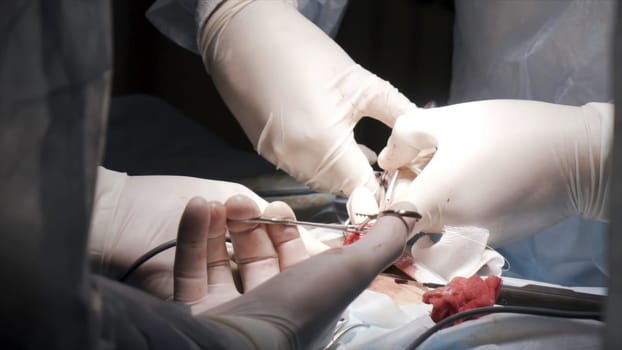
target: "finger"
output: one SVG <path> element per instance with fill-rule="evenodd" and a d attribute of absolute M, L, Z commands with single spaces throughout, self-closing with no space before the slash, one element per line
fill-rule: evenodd
<path fill-rule="evenodd" d="M 376 76 L 359 66 L 354 66 L 349 74 L 345 75 L 339 85 L 343 96 L 349 96 L 353 104 L 352 124 L 354 124 L 364 116 L 369 116 L 379 120 L 389 126 L 393 126 L 398 116 L 408 113 L 413 113 L 419 109 L 388 82 Z M 346 195 L 350 195 L 353 190 L 358 187 L 364 187 L 376 195 L 379 188 L 371 167 L 363 163 L 365 156 L 358 148 L 352 136 L 348 139 L 344 139 L 335 149 L 340 150 L 340 154 L 331 155 L 323 168 L 330 171 L 329 175 L 323 175 L 319 171 L 314 178 L 318 180 L 316 185 L 313 181 L 309 183 L 311 187 L 321 188 L 321 185 L 331 181 L 329 190 L 333 192 L 337 189 Z M 334 183 L 341 180 L 343 183 Z"/>
<path fill-rule="evenodd" d="M 234 250 L 235 260 L 238 265 L 243 285 L 245 291 L 251 290 L 279 272 L 278 257 L 266 230 L 266 225 L 237 223 L 229 223 L 229 230 Z M 261 212 L 255 203 L 246 196 L 237 195 L 230 198 L 225 204 L 228 219 L 246 219 L 259 216 Z"/>
<path fill-rule="evenodd" d="M 320 188 L 324 185 L 329 184 L 329 191 L 341 194 L 348 195 L 357 187 L 361 186 L 365 187 L 373 193 L 377 192 L 379 186 L 372 168 L 367 158 L 352 136 L 342 140 L 342 143 L 334 146 L 335 152 L 326 158 L 319 170 L 315 174 L 307 183 L 310 187 Z"/>
<path fill-rule="evenodd" d="M 289 225 L 267 225 L 267 232 L 278 255 L 279 267 L 281 271 L 286 269 L 307 258 L 309 255 L 297 227 Z M 281 218 L 286 219 L 295 219 L 295 215 L 291 208 L 286 203 L 277 201 L 269 204 L 264 211 L 264 216 Z"/>
<path fill-rule="evenodd" d="M 355 74 L 366 75 L 366 78 L 358 80 L 356 87 L 352 86 L 346 86 L 346 88 L 354 89 L 354 93 L 358 94 L 357 105 L 358 110 L 362 112 L 363 116 L 368 116 L 378 120 L 392 128 L 397 118 L 401 115 L 409 113 L 414 113 L 418 110 L 416 105 L 413 103 L 387 81 L 386 81 L 360 67 L 360 71 Z M 360 84 L 361 80 L 365 83 Z"/>
<path fill-rule="evenodd" d="M 451 171 L 456 162 L 449 162 L 446 158 L 444 152 L 439 151 L 421 173 L 413 179 L 413 174 L 408 172 L 403 172 L 403 177 L 398 178 L 393 196 L 393 203 L 403 202 L 401 201 L 409 202 L 415 205 L 422 217 L 415 226 L 413 233 L 423 232 L 438 233 L 441 231 L 445 213 L 451 204 L 452 193 L 458 192 L 456 188 L 452 188 L 452 186 L 459 186 L 460 182 L 459 177 L 461 175 Z"/>
<path fill-rule="evenodd" d="M 349 216 L 351 224 L 359 224 L 368 219 L 369 216 L 377 214 L 379 210 L 378 203 L 374 195 L 365 188 L 359 187 L 353 191 L 348 200 L 346 206 Z"/>
<path fill-rule="evenodd" d="M 210 223 L 207 235 L 207 242 L 206 247 L 207 259 L 206 264 L 207 268 L 208 288 L 209 293 L 215 292 L 237 294 L 237 290 L 233 278 L 229 260 L 229 256 L 226 246 L 226 235 L 227 231 L 226 224 L 226 215 L 225 206 L 217 202 L 209 202 L 210 212 Z"/>
<path fill-rule="evenodd" d="M 174 300 L 188 303 L 192 303 L 199 300 L 207 294 L 206 251 L 207 234 L 210 223 L 210 211 L 206 201 L 199 197 L 194 197 L 188 203 L 183 213 L 179 226 L 177 238 L 177 245 L 174 263 Z"/>
<path fill-rule="evenodd" d="M 381 168 L 391 171 L 401 168 L 406 168 L 410 169 L 414 172 L 418 172 L 416 167 L 422 156 L 430 156 L 431 152 L 437 149 L 439 142 L 437 138 L 437 129 L 433 120 L 424 116 L 425 111 L 417 115 L 405 115 L 400 117 L 396 122 L 391 135 L 387 141 L 387 145 L 381 152 L 378 158 L 378 163 Z"/>

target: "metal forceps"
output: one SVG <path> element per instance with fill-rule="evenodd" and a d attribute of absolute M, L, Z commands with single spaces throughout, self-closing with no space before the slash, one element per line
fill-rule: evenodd
<path fill-rule="evenodd" d="M 403 210 L 385 210 L 375 214 L 361 214 L 357 213 L 354 215 L 366 216 L 365 220 L 358 224 L 351 224 L 347 222 L 343 224 L 333 223 L 326 223 L 303 221 L 299 220 L 268 217 L 261 216 L 247 219 L 230 219 L 231 222 L 259 224 L 270 224 L 293 225 L 324 228 L 347 232 L 362 232 L 366 230 L 370 221 L 384 215 L 396 215 L 402 217 L 407 217 L 419 220 L 421 216 L 418 212 Z M 391 179 L 388 183 L 385 191 L 384 206 L 389 206 L 396 182 L 399 175 L 399 170 L 396 170 Z M 387 183 L 386 179 L 388 175 L 385 171 L 380 178 L 380 182 L 382 186 Z"/>
<path fill-rule="evenodd" d="M 290 219 L 286 219 L 258 216 L 260 217 L 256 217 L 247 219 L 230 219 L 229 221 L 238 223 L 265 224 L 297 225 L 299 226 L 314 227 L 324 228 L 342 231 L 359 231 L 362 227 L 361 225 L 347 224 L 327 223 L 313 222 Z"/>
<path fill-rule="evenodd" d="M 371 220 L 373 220 L 385 215 L 395 215 L 401 217 L 413 218 L 417 220 L 421 218 L 420 214 L 414 211 L 404 210 L 394 210 L 390 209 L 382 211 L 377 214 L 356 214 L 359 215 L 365 215 L 366 219 L 359 224 L 347 224 L 327 223 L 313 222 L 290 219 L 285 219 L 261 216 L 247 219 L 229 219 L 229 222 L 259 224 L 270 224 L 293 225 L 324 228 L 347 232 L 365 232 Z"/>
<path fill-rule="evenodd" d="M 380 178 L 380 182 L 381 186 L 386 185 L 383 203 L 383 207 L 385 208 L 391 204 L 391 200 L 393 199 L 393 195 L 397 181 L 399 177 L 400 171 L 398 168 L 394 173 L 390 180 L 387 183 L 388 172 L 386 171 L 383 172 Z"/>

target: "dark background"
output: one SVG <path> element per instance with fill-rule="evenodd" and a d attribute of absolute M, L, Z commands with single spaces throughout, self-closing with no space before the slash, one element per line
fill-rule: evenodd
<path fill-rule="evenodd" d="M 336 40 L 357 63 L 390 82 L 420 107 L 431 100 L 442 106 L 447 101 L 450 80 L 453 16 L 453 0 L 428 0 L 350 0 L 341 24 Z M 145 13 L 154 0 L 114 0 L 114 75 L 113 96 L 137 93 L 143 93 L 160 97 L 174 106 L 186 115 L 210 129 L 235 148 L 252 151 L 252 147 L 243 132 L 222 101 L 202 65 L 200 57 L 178 46 L 159 33 L 145 18 Z M 378 152 L 384 145 L 389 134 L 389 129 L 374 120 L 366 118 L 356 128 L 356 141 L 366 144 Z"/>

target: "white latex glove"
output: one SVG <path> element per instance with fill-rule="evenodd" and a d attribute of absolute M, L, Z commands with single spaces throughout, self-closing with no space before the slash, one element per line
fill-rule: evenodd
<path fill-rule="evenodd" d="M 196 196 L 212 201 L 224 202 L 233 195 L 242 194 L 253 200 L 263 212 L 268 203 L 247 188 L 235 183 L 177 176 L 129 176 L 100 167 L 98 173 L 95 202 L 89 244 L 89 257 L 93 270 L 116 279 L 139 257 L 151 249 L 163 243 L 176 238 L 178 227 L 182 213 L 189 200 Z M 126 281 L 163 299 L 173 297 L 173 262 L 175 249 L 171 248 L 155 256 L 140 267 Z"/>
<path fill-rule="evenodd" d="M 186 208 L 180 225 L 178 239 L 179 245 L 175 260 L 175 300 L 190 304 L 196 317 L 205 321 L 207 326 L 220 324 L 234 331 L 249 349 L 324 349 L 334 332 L 336 322 L 345 309 L 372 281 L 374 277 L 398 257 L 403 250 L 407 233 L 413 224 L 412 219 L 401 219 L 392 215 L 381 216 L 364 237 L 355 244 L 301 260 L 297 253 L 291 261 L 285 252 L 292 253 L 301 249 L 300 240 L 295 228 L 285 226 L 227 223 L 236 252 L 236 260 L 245 267 L 240 267 L 245 292 L 239 296 L 232 282 L 223 236 L 225 213 L 227 218 L 247 218 L 257 215 L 258 210 L 242 196 L 231 197 L 227 204 L 208 203 L 200 199 L 192 199 Z M 286 206 L 272 207 L 272 202 L 263 214 L 289 217 L 291 213 Z M 215 298 L 228 295 L 234 298 L 216 307 L 210 307 Z M 411 210 L 411 204 L 403 203 L 395 209 Z M 251 273 L 260 279 L 244 279 L 244 271 Z"/>
<path fill-rule="evenodd" d="M 203 198 L 195 197 L 188 204 L 180 222 L 174 268 L 174 299 L 190 305 L 193 313 L 197 314 L 235 298 L 240 295 L 235 283 L 225 242 L 226 232 L 230 232 L 235 259 L 240 275 L 242 292 L 248 292 L 280 272 L 309 257 L 308 253 L 298 230 L 295 226 L 234 223 L 227 224 L 227 219 L 246 219 L 261 216 L 295 219 L 293 211 L 283 202 L 271 202 L 262 213 L 255 202 L 246 196 L 237 195 L 230 198 L 223 204 L 219 202 L 206 202 Z"/>
<path fill-rule="evenodd" d="M 364 116 L 371 116 L 392 127 L 397 116 L 416 108 L 413 104 L 388 83 L 359 66 L 329 37 L 297 11 L 292 2 L 278 0 L 268 1 L 240 1 L 224 1 L 206 21 L 199 33 L 199 48 L 206 66 L 219 92 L 255 147 L 258 153 L 299 180 L 316 189 L 347 195 L 357 186 L 363 186 L 375 193 L 378 188 L 372 169 L 354 140 L 353 127 Z"/>
<path fill-rule="evenodd" d="M 414 114 L 402 116 L 397 121 L 387 145 L 379 157 L 379 166 L 388 170 L 403 168 L 412 170 L 399 183 L 393 201 L 407 200 L 414 204 L 423 217 L 415 227 L 416 232 L 440 232 L 444 226 L 474 226 L 490 230 L 489 245 L 498 245 L 524 237 L 572 215 L 579 214 L 589 218 L 606 220 L 613 127 L 613 105 L 594 102 L 580 107 L 565 106 L 539 102 L 510 100 L 493 100 L 468 103 L 426 110 L 421 109 Z M 420 150 L 438 149 L 430 161 L 421 172 Z"/>

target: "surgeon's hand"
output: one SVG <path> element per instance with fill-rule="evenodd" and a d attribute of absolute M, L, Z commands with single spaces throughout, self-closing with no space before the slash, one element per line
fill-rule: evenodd
<path fill-rule="evenodd" d="M 138 258 L 151 249 L 163 243 L 176 238 L 180 219 L 186 205 L 191 198 L 199 196 L 207 200 L 223 202 L 234 195 L 243 194 L 262 211 L 266 208 L 267 203 L 248 188 L 235 183 L 177 176 L 131 176 L 99 167 L 95 203 L 93 214 L 89 245 L 89 257 L 93 271 L 98 272 L 114 279 L 118 278 Z M 173 298 L 173 262 L 175 249 L 171 248 L 155 256 L 147 261 L 131 274 L 126 282 L 164 299 Z"/>
<path fill-rule="evenodd" d="M 331 39 L 298 12 L 291 2 L 279 0 L 271 1 L 225 1 L 206 21 L 199 33 L 199 46 L 205 65 L 222 97 L 259 153 L 274 164 L 299 180 L 316 189 L 347 195 L 357 186 L 365 186 L 373 193 L 379 188 L 366 158 L 355 142 L 352 129 L 362 116 L 371 116 L 390 126 L 394 125 L 395 117 L 416 108 L 413 104 L 388 83 L 359 66 Z"/>
<path fill-rule="evenodd" d="M 199 313 L 230 300 L 240 295 L 235 283 L 231 265 L 225 242 L 226 233 L 229 232 L 233 247 L 234 259 L 240 279 L 240 291 L 247 292 L 282 271 L 305 259 L 309 256 L 296 226 L 248 224 L 231 222 L 227 223 L 227 219 L 247 219 L 261 216 L 262 212 L 252 199 L 243 195 L 236 195 L 227 200 L 224 205 L 219 202 L 208 202 L 199 197 L 195 197 L 188 203 L 179 226 L 178 241 L 174 267 L 174 300 L 189 304 L 195 314 Z M 262 216 L 295 219 L 293 211 L 284 202 L 271 202 L 263 212 Z"/>
<path fill-rule="evenodd" d="M 257 349 L 318 349 L 326 345 L 338 318 L 351 301 L 366 288 L 375 276 L 399 257 L 405 245 L 407 233 L 413 224 L 412 219 L 389 216 L 380 217 L 372 228 L 361 240 L 347 247 L 332 250 L 304 259 L 289 254 L 298 250 L 299 240 L 295 227 L 228 223 L 245 291 L 239 298 L 232 281 L 222 233 L 225 228 L 225 217 L 242 219 L 256 215 L 257 209 L 250 199 L 236 195 L 224 205 L 199 199 L 191 200 L 184 213 L 179 229 L 179 244 L 175 259 L 175 300 L 189 304 L 197 317 L 219 322 L 232 328 Z M 288 217 L 292 214 L 285 205 L 267 206 L 265 214 Z M 414 209 L 407 203 L 399 203 L 394 209 Z M 229 297 L 234 297 L 227 302 L 212 308 Z M 228 297 L 221 298 L 225 293 L 228 289 Z"/>
<path fill-rule="evenodd" d="M 528 235 L 577 213 L 592 219 L 606 220 L 613 126 L 613 105 L 594 103 L 576 107 L 528 101 L 492 100 L 418 111 L 398 118 L 386 148 L 379 155 L 379 165 L 386 170 L 404 169 L 394 197 L 394 201 L 407 200 L 414 204 L 424 218 L 415 226 L 415 231 L 438 232 L 446 225 L 457 226 L 473 225 L 490 230 L 489 244 L 498 245 Z M 428 165 L 420 164 L 430 149 L 437 149 Z"/>

